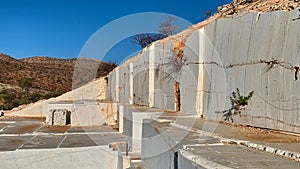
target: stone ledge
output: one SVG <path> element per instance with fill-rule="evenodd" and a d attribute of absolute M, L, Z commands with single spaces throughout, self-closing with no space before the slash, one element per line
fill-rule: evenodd
<path fill-rule="evenodd" d="M 262 151 L 279 156 L 283 157 L 300 162 L 300 153 L 283 150 L 276 148 L 259 144 L 253 143 L 249 141 L 243 140 L 237 140 L 224 138 L 220 137 L 213 133 L 203 131 L 196 129 L 191 129 L 183 125 L 172 123 L 171 126 L 177 127 L 181 129 L 188 130 L 197 133 L 202 134 L 208 136 L 212 136 L 216 138 L 220 138 L 221 139 L 221 143 L 228 144 L 233 144 L 245 146 L 249 148 L 250 148 Z"/>

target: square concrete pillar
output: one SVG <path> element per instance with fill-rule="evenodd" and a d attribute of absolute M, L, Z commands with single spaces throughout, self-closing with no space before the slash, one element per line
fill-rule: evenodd
<path fill-rule="evenodd" d="M 141 151 L 142 141 L 142 135 L 143 119 L 154 119 L 158 117 L 163 113 L 161 112 L 132 112 L 132 132 L 132 151 L 136 151 L 139 152 Z"/>
<path fill-rule="evenodd" d="M 158 111 L 148 112 L 146 108 L 144 107 L 136 107 L 128 105 L 123 105 L 119 106 L 119 131 L 124 133 L 128 138 L 128 140 L 130 144 L 130 150 L 134 152 L 141 152 L 142 134 L 143 120 L 146 119 L 154 119 L 158 117 L 163 113 Z"/>

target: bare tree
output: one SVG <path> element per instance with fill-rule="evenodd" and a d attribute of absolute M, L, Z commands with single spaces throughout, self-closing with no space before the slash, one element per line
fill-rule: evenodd
<path fill-rule="evenodd" d="M 153 42 L 161 39 L 165 38 L 166 36 L 162 34 L 150 34 L 142 33 L 137 35 L 136 35 L 133 37 L 131 42 L 134 44 L 140 45 L 142 49 L 143 48 L 144 48 Z"/>
<path fill-rule="evenodd" d="M 176 30 L 177 26 L 176 26 L 171 23 L 176 20 L 174 17 L 168 17 L 165 21 L 160 24 L 159 28 L 159 32 L 158 34 L 148 33 L 142 33 L 134 36 L 131 41 L 134 44 L 140 45 L 142 49 L 143 48 L 144 48 L 150 44 L 158 40 L 163 39 L 171 35 L 174 35 Z"/>
<path fill-rule="evenodd" d="M 209 10 L 204 12 L 204 14 L 203 14 L 206 19 L 207 19 L 213 15 L 215 11 L 212 9 Z"/>
<path fill-rule="evenodd" d="M 170 36 L 175 34 L 175 29 L 176 31 L 177 26 L 172 24 L 172 22 L 176 21 L 176 18 L 175 18 L 171 16 L 169 17 L 165 20 L 165 21 L 160 24 L 159 29 L 159 33 L 167 36 Z"/>

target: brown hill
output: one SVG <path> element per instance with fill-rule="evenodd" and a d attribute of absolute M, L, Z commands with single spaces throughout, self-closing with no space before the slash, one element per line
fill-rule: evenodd
<path fill-rule="evenodd" d="M 21 81 L 25 79 L 29 79 L 32 84 L 32 88 L 41 89 L 49 91 L 57 91 L 64 92 L 68 91 L 72 89 L 72 81 L 73 83 L 73 87 L 78 87 L 83 85 L 95 78 L 108 74 L 116 65 L 112 63 L 107 63 L 96 60 L 88 59 L 60 59 L 48 57 L 34 57 L 23 59 L 18 60 L 11 57 L 5 54 L 0 54 L 0 83 L 8 84 L 12 85 L 19 86 Z M 75 65 L 81 69 L 74 74 L 74 69 Z M 94 71 L 95 67 L 98 68 L 97 72 Z M 76 80 L 73 80 L 75 76 L 76 74 Z"/>

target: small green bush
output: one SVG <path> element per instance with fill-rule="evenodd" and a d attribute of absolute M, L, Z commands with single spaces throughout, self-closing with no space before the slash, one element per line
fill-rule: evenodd
<path fill-rule="evenodd" d="M 231 102 L 231 108 L 227 110 L 222 111 L 222 114 L 223 112 L 225 119 L 223 120 L 227 121 L 231 120 L 233 123 L 233 119 L 232 116 L 236 114 L 239 114 L 241 117 L 241 110 L 243 110 L 246 105 L 248 105 L 249 102 L 253 96 L 254 92 L 255 91 L 251 91 L 248 95 L 249 96 L 242 96 L 240 93 L 239 89 L 237 87 L 236 92 L 232 92 L 231 96 L 229 98 Z"/>
<path fill-rule="evenodd" d="M 18 92 L 5 90 L 1 90 L 3 91 L 0 91 L 0 109 L 3 110 L 10 110 L 21 105 L 26 104 L 33 103 L 38 101 L 42 99 L 48 99 L 50 98 L 59 96 L 65 92 L 59 91 L 55 91 L 49 92 L 45 94 L 41 94 L 38 92 L 27 92 L 29 91 Z"/>
<path fill-rule="evenodd" d="M 15 94 L 10 92 L 6 90 L 4 90 L 0 92 L 0 100 L 2 100 L 2 102 L 7 103 L 11 102 L 15 99 L 16 95 Z"/>
<path fill-rule="evenodd" d="M 31 102 L 35 102 L 41 99 L 42 99 L 42 95 L 41 95 L 38 93 L 32 93 L 34 94 L 30 94 L 28 98 L 28 102 L 33 103 Z"/>
<path fill-rule="evenodd" d="M 28 90 L 29 88 L 33 87 L 33 83 L 34 79 L 32 78 L 23 78 L 18 81 L 19 87 L 20 87 L 24 90 Z"/>

